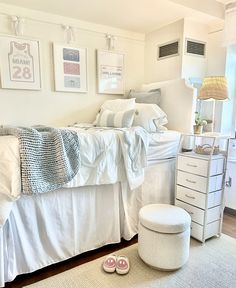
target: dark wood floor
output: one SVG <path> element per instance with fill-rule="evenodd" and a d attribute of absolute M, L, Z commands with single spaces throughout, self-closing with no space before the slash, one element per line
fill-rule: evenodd
<path fill-rule="evenodd" d="M 25 286 L 36 282 L 64 271 L 70 269 L 108 254 L 120 249 L 124 248 L 137 242 L 137 236 L 132 239 L 133 240 L 128 241 L 122 240 L 121 243 L 109 245 L 98 249 L 94 251 L 87 252 L 70 259 L 57 264 L 52 265 L 46 268 L 44 268 L 33 273 L 18 276 L 13 282 L 6 284 L 5 288 L 17 288 Z M 228 215 L 230 214 L 225 214 L 224 216 L 222 229 L 224 233 L 232 237 L 236 238 L 236 216 Z"/>
<path fill-rule="evenodd" d="M 235 216 L 228 214 L 225 213 L 224 215 L 223 222 L 222 231 L 223 233 L 228 235 L 234 238 L 236 238 L 236 216 Z"/>

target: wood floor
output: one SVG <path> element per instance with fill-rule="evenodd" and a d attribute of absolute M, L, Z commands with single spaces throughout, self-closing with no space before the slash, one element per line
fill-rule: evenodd
<path fill-rule="evenodd" d="M 19 288 L 36 282 L 64 271 L 75 267 L 105 255 L 113 252 L 120 249 L 124 248 L 137 242 L 137 236 L 132 239 L 133 240 L 128 241 L 122 240 L 121 243 L 109 245 L 98 249 L 94 251 L 87 252 L 70 259 L 57 264 L 52 265 L 46 268 L 44 268 L 33 273 L 18 276 L 13 282 L 6 284 L 5 288 Z M 224 216 L 222 229 L 224 233 L 232 237 L 236 238 L 236 216 L 228 215 L 230 214 L 225 214 Z"/>
<path fill-rule="evenodd" d="M 233 216 L 229 214 L 224 213 L 226 214 L 224 214 L 222 230 L 223 233 L 228 235 L 234 238 L 236 238 L 236 216 Z"/>

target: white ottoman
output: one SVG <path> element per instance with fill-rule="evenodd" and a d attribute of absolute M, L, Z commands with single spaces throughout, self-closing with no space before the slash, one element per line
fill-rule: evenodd
<path fill-rule="evenodd" d="M 143 207 L 139 213 L 139 222 L 138 245 L 138 253 L 142 260 L 149 265 L 162 270 L 174 270 L 179 268 L 187 262 L 189 256 L 190 236 L 190 228 L 191 218 L 185 210 L 176 206 L 164 204 L 152 204 Z"/>

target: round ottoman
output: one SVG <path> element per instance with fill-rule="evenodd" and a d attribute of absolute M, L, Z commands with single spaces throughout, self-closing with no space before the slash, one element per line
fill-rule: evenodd
<path fill-rule="evenodd" d="M 142 207 L 139 213 L 139 222 L 138 245 L 138 253 L 142 260 L 149 265 L 161 270 L 174 270 L 179 268 L 187 262 L 189 256 L 190 236 L 190 228 L 191 218 L 185 210 L 176 206 L 164 204 L 153 204 Z"/>

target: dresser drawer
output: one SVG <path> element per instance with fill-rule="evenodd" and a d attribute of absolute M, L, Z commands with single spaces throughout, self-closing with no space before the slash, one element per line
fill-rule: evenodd
<path fill-rule="evenodd" d="M 203 193 L 197 192 L 182 186 L 177 185 L 176 192 L 176 197 L 177 199 L 202 209 L 215 207 L 221 205 L 222 190 L 216 191 L 208 194 L 208 202 L 207 199 L 207 195 Z"/>
<path fill-rule="evenodd" d="M 182 171 L 178 170 L 177 173 L 177 184 L 199 191 L 203 193 L 211 192 L 222 189 L 223 174 L 207 178 L 205 177 L 192 174 Z M 207 189 L 207 187 L 208 188 L 208 192 Z M 208 187 L 207 186 L 208 183 Z"/>
<path fill-rule="evenodd" d="M 178 155 L 178 160 L 177 169 L 198 175 L 207 177 L 208 175 L 208 171 L 209 159 L 202 159 L 186 156 Z M 213 158 L 210 162 L 209 176 L 213 176 L 215 175 L 222 174 L 223 173 L 224 161 L 223 156 L 222 158 L 214 159 Z"/>
<path fill-rule="evenodd" d="M 203 225 L 204 221 L 204 214 L 205 216 L 204 210 L 195 207 L 191 205 L 181 201 L 177 200 L 176 201 L 175 205 L 182 208 L 188 212 L 190 214 L 192 221 L 194 221 L 202 225 Z"/>
<path fill-rule="evenodd" d="M 175 205 L 184 209 L 190 214 L 192 221 L 193 221 L 199 224 L 204 225 L 204 217 L 206 212 L 205 211 L 201 209 L 186 203 L 178 200 L 177 199 Z M 214 222 L 215 221 L 220 219 L 221 213 L 221 206 L 216 206 L 218 207 L 214 207 L 207 210 L 207 216 L 206 223 Z"/>
<path fill-rule="evenodd" d="M 220 220 L 212 223 L 207 224 L 206 227 L 205 237 L 204 238 L 207 239 L 213 236 L 218 234 L 220 230 Z M 203 226 L 194 222 L 191 222 L 191 235 L 192 237 L 197 239 L 201 241 L 203 241 L 203 230 Z"/>
<path fill-rule="evenodd" d="M 207 176 L 208 169 L 208 165 L 209 161 L 191 157 L 179 156 L 178 155 L 178 160 L 177 169 L 199 175 L 203 176 Z"/>

